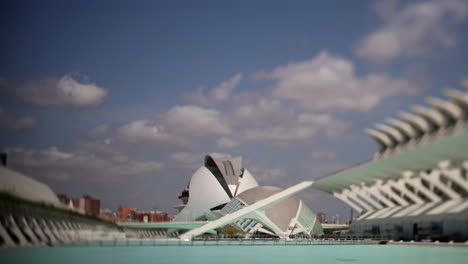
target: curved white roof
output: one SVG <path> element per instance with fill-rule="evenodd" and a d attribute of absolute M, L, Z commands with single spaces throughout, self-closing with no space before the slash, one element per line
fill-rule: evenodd
<path fill-rule="evenodd" d="M 221 185 L 210 171 L 205 167 L 200 167 L 193 175 L 189 184 L 189 199 L 183 210 L 176 216 L 175 221 L 192 221 L 210 211 L 210 209 L 219 205 L 229 202 L 231 199 Z"/>
<path fill-rule="evenodd" d="M 401 146 L 406 144 L 411 147 L 433 141 L 439 136 L 444 136 L 458 129 L 462 126 L 465 126 L 468 121 L 468 92 L 452 90 L 445 90 L 444 93 L 450 100 L 445 100 L 433 97 L 426 98 L 426 101 L 430 107 L 416 105 L 411 107 L 413 113 L 401 112 L 398 114 L 402 120 L 387 118 L 386 121 L 390 126 L 382 124 L 374 125 L 377 130 L 369 129 L 364 130 L 380 145 L 380 154 L 389 149 L 391 150 L 383 155 L 375 155 L 376 158 L 381 158 L 389 154 L 395 154 L 394 150 Z M 422 140 L 417 140 L 420 138 L 425 138 Z"/>
<path fill-rule="evenodd" d="M 199 168 L 193 175 L 189 184 L 189 200 L 181 212 L 176 216 L 175 221 L 193 221 L 209 212 L 213 208 L 227 203 L 238 194 L 259 185 L 252 175 L 246 169 L 242 168 L 242 161 L 241 157 L 230 160 L 217 160 L 210 156 L 206 156 L 205 161 L 205 166 Z"/>
<path fill-rule="evenodd" d="M 0 191 L 23 199 L 55 206 L 60 207 L 61 205 L 55 193 L 46 185 L 36 180 L 12 170 L 4 167 L 0 165 Z"/>

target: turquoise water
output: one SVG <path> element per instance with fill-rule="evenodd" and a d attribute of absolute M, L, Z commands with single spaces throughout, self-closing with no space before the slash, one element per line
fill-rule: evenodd
<path fill-rule="evenodd" d="M 125 263 L 189 263 L 202 264 L 214 263 L 218 264 L 261 263 L 285 263 L 289 264 L 300 263 L 373 263 L 392 264 L 397 263 L 430 264 L 451 263 L 468 263 L 468 248 L 431 247 L 384 245 L 285 245 L 229 246 L 134 246 L 125 246 L 73 246 L 46 248 L 25 249 L 0 252 L 0 263 L 45 263 L 49 264 L 60 263 L 67 263 L 71 264 L 78 263 L 116 264 Z"/>

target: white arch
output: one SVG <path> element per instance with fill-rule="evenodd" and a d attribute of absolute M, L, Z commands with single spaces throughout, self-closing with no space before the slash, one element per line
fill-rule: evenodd
<path fill-rule="evenodd" d="M 456 120 L 458 120 L 463 117 L 463 112 L 461 108 L 459 106 L 452 102 L 433 97 L 429 97 L 426 101 L 433 107 L 438 109 L 442 112 L 446 113 L 447 114 L 451 117 Z"/>
<path fill-rule="evenodd" d="M 401 112 L 397 114 L 404 120 L 408 122 L 419 129 L 425 133 L 430 132 L 431 127 L 427 120 L 421 117 L 410 113 L 405 112 Z"/>
<path fill-rule="evenodd" d="M 456 90 L 449 89 L 445 89 L 447 90 L 444 90 L 444 95 L 456 102 L 462 103 L 465 107 L 468 107 L 468 92 L 464 92 Z"/>
<path fill-rule="evenodd" d="M 360 199 L 358 195 L 354 190 L 350 189 L 344 189 L 342 192 L 342 194 L 348 197 L 348 200 L 350 197 L 354 201 L 356 202 L 367 211 L 373 211 L 373 208 L 370 206 L 365 202 L 361 199 Z"/>
<path fill-rule="evenodd" d="M 411 107 L 412 110 L 416 113 L 428 119 L 433 123 L 438 126 L 441 127 L 445 126 L 447 124 L 447 120 L 445 116 L 440 112 L 434 109 L 429 108 L 417 105 Z"/>
<path fill-rule="evenodd" d="M 386 121 L 386 122 L 400 131 L 400 132 L 405 134 L 408 138 L 412 138 L 416 136 L 417 134 L 416 130 L 409 124 L 400 120 L 395 119 L 391 118 L 387 118 Z"/>
<path fill-rule="evenodd" d="M 383 132 L 388 135 L 389 135 L 399 143 L 403 143 L 405 140 L 405 139 L 401 132 L 398 130 L 392 127 L 388 126 L 384 124 L 375 124 L 374 127 Z"/>
<path fill-rule="evenodd" d="M 394 144 L 390 138 L 385 134 L 375 130 L 371 129 L 365 129 L 365 132 L 369 135 L 380 145 L 384 148 L 394 147 Z"/>
<path fill-rule="evenodd" d="M 357 205 L 356 204 L 356 203 L 352 201 L 345 195 L 341 193 L 335 191 L 332 195 L 341 200 L 347 204 L 355 210 L 360 213 L 361 213 L 365 210 L 363 208 Z"/>

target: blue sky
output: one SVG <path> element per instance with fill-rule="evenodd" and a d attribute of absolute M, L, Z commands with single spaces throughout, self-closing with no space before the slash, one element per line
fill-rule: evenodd
<path fill-rule="evenodd" d="M 208 152 L 227 157 L 243 155 L 246 167 L 264 185 L 286 186 L 308 179 L 315 179 L 371 158 L 377 147 L 362 130 L 416 104 L 423 104 L 426 96 L 440 97 L 444 88 L 460 88 L 460 81 L 468 76 L 468 31 L 468 0 L 378 1 L 102 1 L 3 1 L 0 5 L 0 59 L 0 147 L 8 152 L 11 166 L 47 183 L 57 192 L 75 196 L 89 194 L 101 199 L 104 206 L 114 209 L 120 204 L 146 209 L 153 208 L 174 212 L 171 208 L 178 203 L 177 196 Z M 308 191 L 300 195 L 314 211 L 347 214 L 349 209 L 342 203 L 318 191 Z"/>

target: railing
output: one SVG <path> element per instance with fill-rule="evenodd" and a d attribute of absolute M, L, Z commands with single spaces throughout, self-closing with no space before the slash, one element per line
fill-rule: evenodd
<path fill-rule="evenodd" d="M 127 239 L 100 241 L 79 241 L 67 244 L 57 245 L 55 246 L 79 246 L 102 247 L 124 247 L 143 246 L 147 247 L 152 246 L 282 246 L 305 245 L 355 245 L 384 244 L 389 240 L 387 236 L 373 235 L 332 235 L 319 238 L 304 238 L 282 239 L 267 237 L 244 238 L 224 236 L 212 236 L 198 237 L 191 241 L 185 242 L 175 238 L 152 239 L 148 238 L 144 239 Z"/>

